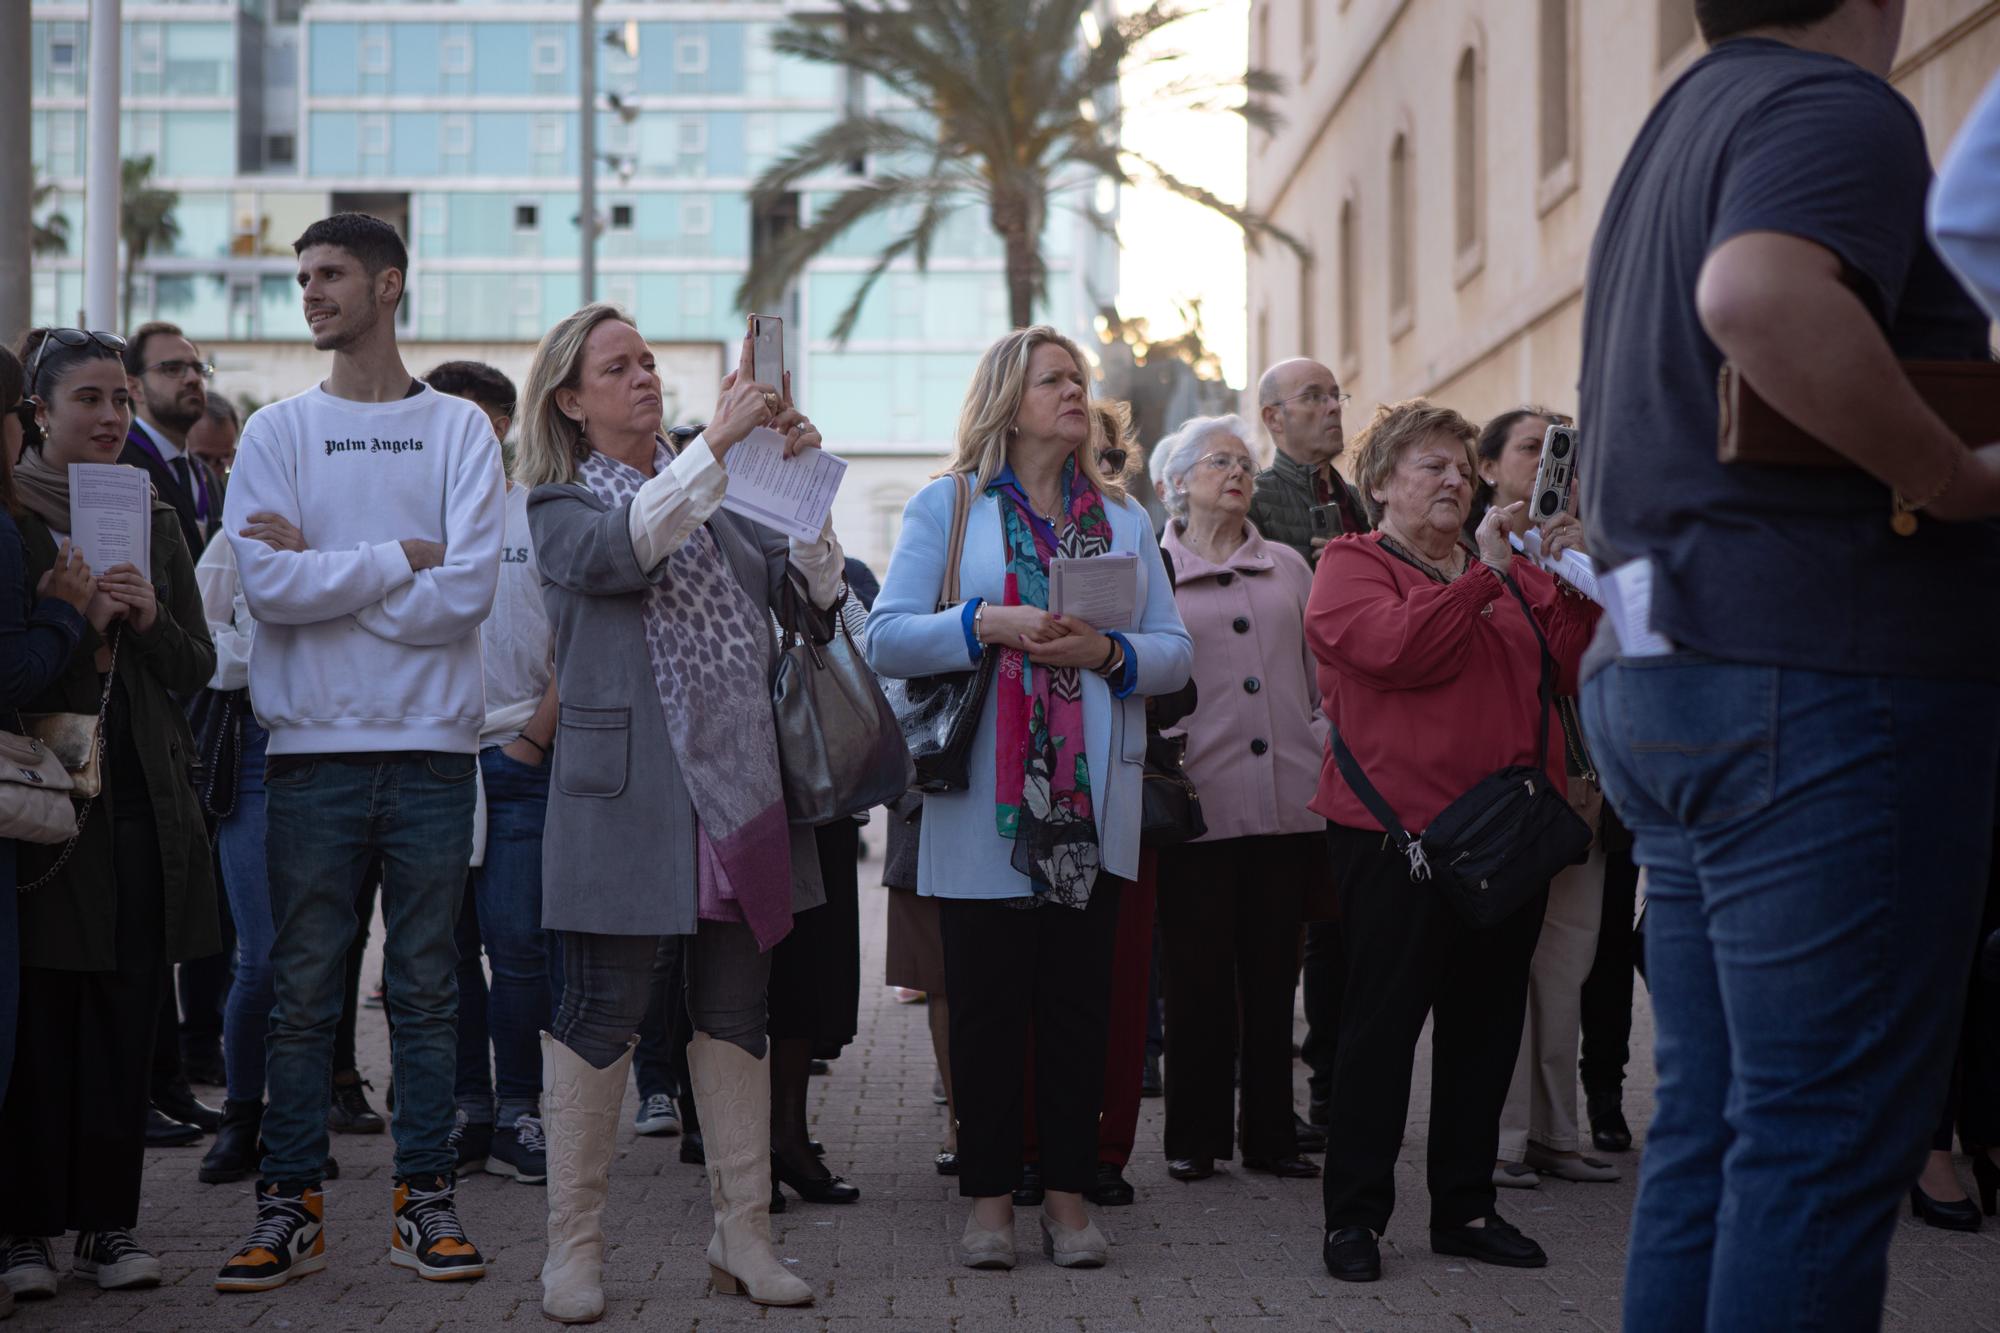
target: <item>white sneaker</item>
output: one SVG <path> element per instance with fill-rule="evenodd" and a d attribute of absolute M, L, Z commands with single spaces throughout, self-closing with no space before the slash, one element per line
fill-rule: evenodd
<path fill-rule="evenodd" d="M 113 1229 L 80 1234 L 76 1243 L 73 1271 L 80 1277 L 94 1277 L 100 1290 L 123 1290 L 158 1286 L 161 1280 L 162 1270 L 159 1259 L 138 1245 L 126 1229 Z"/>
<path fill-rule="evenodd" d="M 57 1292 L 60 1277 L 54 1267 L 52 1249 L 46 1238 L 8 1235 L 0 1237 L 0 1281 L 16 1298 L 27 1299 L 51 1297 Z"/>
<path fill-rule="evenodd" d="M 644 1098 L 635 1115 L 635 1131 L 642 1136 L 676 1136 L 682 1133 L 682 1124 L 672 1099 L 667 1093 L 655 1093 Z"/>

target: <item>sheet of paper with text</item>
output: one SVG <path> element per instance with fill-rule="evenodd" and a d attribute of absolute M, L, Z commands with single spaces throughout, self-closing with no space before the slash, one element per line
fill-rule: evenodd
<path fill-rule="evenodd" d="M 729 450 L 723 463 L 729 479 L 722 508 L 805 542 L 818 541 L 848 466 L 847 461 L 820 449 L 807 449 L 791 460 L 784 457 L 784 437 L 766 427 L 758 427 Z"/>
<path fill-rule="evenodd" d="M 1124 552 L 1084 558 L 1055 558 L 1050 561 L 1050 612 L 1080 619 L 1099 630 L 1127 628 L 1136 622 L 1138 607 L 1138 558 L 1135 552 Z"/>
<path fill-rule="evenodd" d="M 69 464 L 72 533 L 71 542 L 83 555 L 93 574 L 101 575 L 120 563 L 130 563 L 151 581 L 150 557 L 151 482 L 145 470 L 123 464 Z"/>

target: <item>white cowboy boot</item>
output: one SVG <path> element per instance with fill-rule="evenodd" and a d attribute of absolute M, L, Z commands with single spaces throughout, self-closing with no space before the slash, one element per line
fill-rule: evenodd
<path fill-rule="evenodd" d="M 770 1095 L 768 1062 L 753 1057 L 737 1045 L 696 1032 L 688 1048 L 690 1076 L 704 1132 L 715 1228 L 707 1253 L 714 1288 L 725 1295 L 741 1292 L 762 1305 L 794 1306 L 812 1303 L 813 1289 L 785 1267 L 773 1252 L 769 1220 L 771 1187 L 769 1127 Z"/>
<path fill-rule="evenodd" d="M 604 1309 L 601 1275 L 604 1240 L 601 1219 L 608 1192 L 610 1164 L 634 1042 L 608 1068 L 597 1070 L 563 1043 L 542 1032 L 543 1071 L 542 1118 L 547 1145 L 547 1256 L 541 1273 L 544 1314 L 560 1322 L 578 1323 L 598 1320 Z"/>

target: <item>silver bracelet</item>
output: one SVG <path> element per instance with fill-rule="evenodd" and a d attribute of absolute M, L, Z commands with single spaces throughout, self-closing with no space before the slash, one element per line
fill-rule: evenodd
<path fill-rule="evenodd" d="M 987 604 L 982 600 L 975 609 L 972 626 L 974 640 L 983 643 L 982 626 L 983 614 Z"/>

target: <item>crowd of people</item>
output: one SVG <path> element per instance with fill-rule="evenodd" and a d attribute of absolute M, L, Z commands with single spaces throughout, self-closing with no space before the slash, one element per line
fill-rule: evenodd
<path fill-rule="evenodd" d="M 146 1148 L 212 1136 L 198 1178 L 256 1182 L 254 1214 L 214 1287 L 261 1293 L 325 1268 L 331 1133 L 394 1131 L 389 1258 L 433 1282 L 485 1274 L 456 1186 L 479 1169 L 547 1190 L 543 1311 L 563 1323 L 604 1314 L 605 1212 L 628 1081 L 641 1135 L 675 1134 L 710 1181 L 712 1286 L 768 1306 L 810 1304 L 817 1286 L 773 1251 L 771 1211 L 860 1200 L 810 1135 L 807 1079 L 856 1035 L 860 825 L 792 822 L 771 688 L 781 620 L 809 611 L 840 617 L 878 678 L 968 680 L 964 773 L 886 807 L 887 975 L 925 1000 L 948 1129 L 933 1162 L 969 1202 L 956 1254 L 971 1269 L 1014 1268 L 1018 1206 L 1053 1264 L 1101 1268 L 1116 1252 L 1092 1210 L 1132 1203 L 1131 1162 L 1155 1024 L 1163 1030 L 1166 1174 L 1193 1189 L 1225 1167 L 1322 1182 L 1326 1271 L 1350 1283 L 1380 1278 L 1420 1037 L 1430 1027 L 1427 1241 L 1436 1254 L 1533 1269 L 1550 1256 L 1499 1210 L 1499 1190 L 1619 1180 L 1635 966 L 1654 990 L 1659 1081 L 1629 1254 L 1627 1328 L 1866 1327 L 1878 1317 L 1897 1201 L 1935 1227 L 1976 1230 L 2000 1193 L 2000 898 L 1993 873 L 2000 720 L 1991 617 L 1963 614 L 1999 575 L 2000 448 L 1968 449 L 1912 387 L 1896 358 L 1981 360 L 2000 299 L 2000 89 L 1987 96 L 1933 200 L 1918 123 L 1886 83 L 1901 7 L 1865 0 L 1696 4 L 1711 49 L 1661 101 L 1620 177 L 1592 258 L 1580 400 L 1582 499 L 1542 506 L 1536 469 L 1571 417 L 1530 404 L 1479 422 L 1427 398 L 1379 405 L 1355 434 L 1335 371 L 1299 356 L 1263 371 L 1256 417 L 1196 417 L 1141 451 L 1123 405 L 1092 400 L 1090 360 L 1051 327 L 1008 332 L 979 358 L 945 470 L 910 501 L 880 589 L 832 531 L 785 536 L 723 507 L 729 453 L 766 431 L 793 457 L 824 444 L 785 376 L 757 379 L 748 337 L 705 423 L 669 428 L 659 365 L 630 312 L 591 303 L 548 330 L 520 390 L 493 366 L 455 360 L 412 375 L 394 333 L 410 259 L 388 223 L 338 213 L 296 240 L 303 315 L 327 377 L 239 422 L 181 329 L 33 329 L 0 366 L 0 695 L 30 731 L 51 716 L 84 734 L 74 835 L 0 847 L 0 1171 L 0 1306 L 58 1292 L 57 1243 L 75 1235 L 71 1274 L 107 1289 L 158 1285 L 164 1266 L 135 1233 Z M 1716 381 L 1725 361 L 1852 468 L 1803 472 L 1718 462 Z M 153 488 L 147 561 L 92 569 L 72 540 L 72 464 L 140 467 Z M 385 1119 L 353 1055 L 366 935 L 379 906 L 391 1067 Z M 1131 609 L 1102 626 L 1051 605 L 1057 561 L 1129 560 Z M 1307 1112 L 1293 1103 L 1292 1015 L 1303 998 Z M 1953 1123 L 1972 1162 L 1977 1204 L 1954 1172 Z"/>

